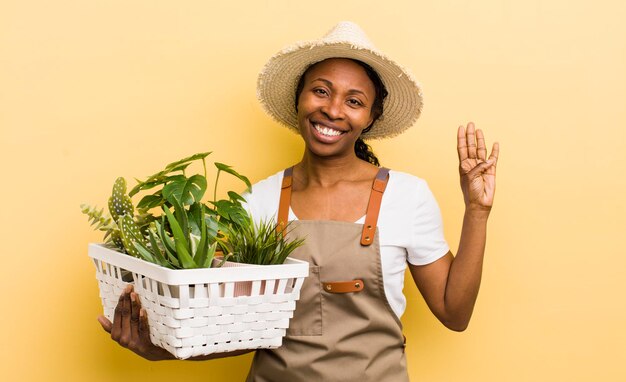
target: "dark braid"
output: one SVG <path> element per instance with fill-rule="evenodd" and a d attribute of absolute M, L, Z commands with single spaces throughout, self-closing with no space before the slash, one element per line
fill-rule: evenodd
<path fill-rule="evenodd" d="M 359 60 L 350 59 L 362 67 L 373 84 L 375 89 L 375 98 L 371 110 L 371 114 L 373 118 L 372 122 L 367 128 L 363 130 L 362 134 L 369 132 L 376 121 L 383 113 L 383 107 L 384 99 L 387 97 L 388 93 L 378 73 L 369 65 Z M 358 158 L 374 165 L 380 168 L 380 164 L 371 147 L 365 143 L 363 139 L 359 137 L 355 143 L 354 151 Z M 299 97 L 304 87 L 304 78 L 307 71 L 316 64 L 313 64 L 307 68 L 300 78 L 296 90 L 295 99 L 296 111 L 297 108 Z"/>
<path fill-rule="evenodd" d="M 378 159 L 375 155 L 372 149 L 369 145 L 365 143 L 363 139 L 359 137 L 355 143 L 354 149 L 357 157 L 378 167 L 381 167 Z"/>

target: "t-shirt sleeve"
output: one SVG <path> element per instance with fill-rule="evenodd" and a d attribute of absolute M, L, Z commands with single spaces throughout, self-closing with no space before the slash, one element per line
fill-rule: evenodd
<path fill-rule="evenodd" d="M 242 196 L 245 200 L 243 206 L 257 223 L 263 220 L 267 221 L 274 218 L 277 211 L 282 181 L 282 171 L 253 185 L 250 192 L 245 192 Z"/>
<path fill-rule="evenodd" d="M 410 243 L 407 249 L 407 259 L 410 264 L 417 265 L 423 265 L 431 263 L 445 255 L 449 251 L 449 247 L 444 237 L 443 226 L 441 214 L 439 207 L 435 198 L 425 181 L 421 179 L 417 179 L 415 186 L 417 190 L 415 194 L 416 200 L 414 201 L 416 205 L 412 218 Z"/>

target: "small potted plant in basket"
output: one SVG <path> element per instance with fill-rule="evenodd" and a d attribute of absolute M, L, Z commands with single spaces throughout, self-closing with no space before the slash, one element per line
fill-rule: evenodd
<path fill-rule="evenodd" d="M 86 205 L 80 206 L 96 229 L 104 232 L 105 244 L 89 244 L 89 255 L 94 261 L 105 316 L 112 321 L 119 294 L 131 282 L 149 316 L 151 341 L 180 358 L 244 349 L 277 347 L 281 345 L 303 282 L 308 273 L 308 263 L 287 257 L 303 240 L 289 241 L 277 231 L 273 221 L 255 223 L 242 205 L 244 199 L 237 193 L 230 191 L 227 199 L 217 200 L 217 184 L 221 173 L 226 172 L 241 180 L 250 188 L 250 181 L 227 165 L 215 163 L 217 170 L 212 201 L 207 204 L 202 199 L 207 189 L 206 158 L 210 153 L 200 153 L 166 165 L 165 169 L 136 184 L 128 193 L 125 178 L 116 179 L 108 205 L 110 216 L 103 211 Z M 202 161 L 204 173 L 187 176 L 189 165 Z M 145 194 L 135 206 L 131 197 L 148 191 L 152 193 Z M 223 266 L 229 259 L 239 263 L 237 267 Z"/>

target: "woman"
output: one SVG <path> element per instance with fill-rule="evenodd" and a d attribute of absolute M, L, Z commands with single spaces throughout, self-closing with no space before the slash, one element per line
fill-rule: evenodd
<path fill-rule="evenodd" d="M 285 49 L 270 60 L 259 77 L 258 92 L 262 104 L 271 116 L 299 133 L 305 142 L 303 158 L 298 164 L 255 185 L 247 197 L 248 207 L 256 220 L 277 216 L 281 229 L 290 220 L 289 235 L 306 238 L 306 244 L 292 255 L 310 262 L 311 268 L 282 348 L 256 351 L 248 381 L 408 381 L 400 317 L 406 308 L 402 287 L 407 262 L 415 282 L 435 316 L 449 329 L 460 331 L 467 327 L 479 289 L 486 234 L 486 223 L 493 202 L 498 145 L 494 144 L 488 159 L 483 133 L 471 124 L 459 127 L 457 136 L 462 188 L 466 209 L 457 257 L 452 255 L 443 237 L 439 209 L 424 181 L 410 175 L 378 168 L 378 160 L 362 139 L 395 136 L 411 126 L 420 114 L 422 102 L 419 86 L 406 71 L 375 49 L 357 26 L 351 23 L 341 23 L 321 39 Z M 116 341 L 148 359 L 172 359 L 170 354 L 150 343 L 147 333 L 147 321 L 135 294 L 129 289 L 121 297 L 113 325 L 101 316 L 100 322 Z M 200 358 L 205 359 L 245 353 L 241 351 Z"/>

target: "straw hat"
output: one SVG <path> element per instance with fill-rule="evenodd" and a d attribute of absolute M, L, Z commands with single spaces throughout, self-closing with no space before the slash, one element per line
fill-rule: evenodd
<path fill-rule="evenodd" d="M 385 100 L 383 114 L 374 124 L 371 130 L 362 136 L 366 139 L 375 139 L 386 138 L 398 135 L 413 125 L 421 113 L 422 105 L 421 88 L 409 72 L 377 50 L 360 28 L 352 22 L 340 22 L 321 39 L 297 43 L 280 51 L 269 60 L 259 75 L 257 85 L 257 96 L 266 112 L 279 122 L 298 133 L 298 125 L 295 107 L 295 93 L 298 81 L 307 68 L 313 64 L 329 58 L 347 58 L 359 60 L 371 66 L 379 75 L 389 94 Z"/>

